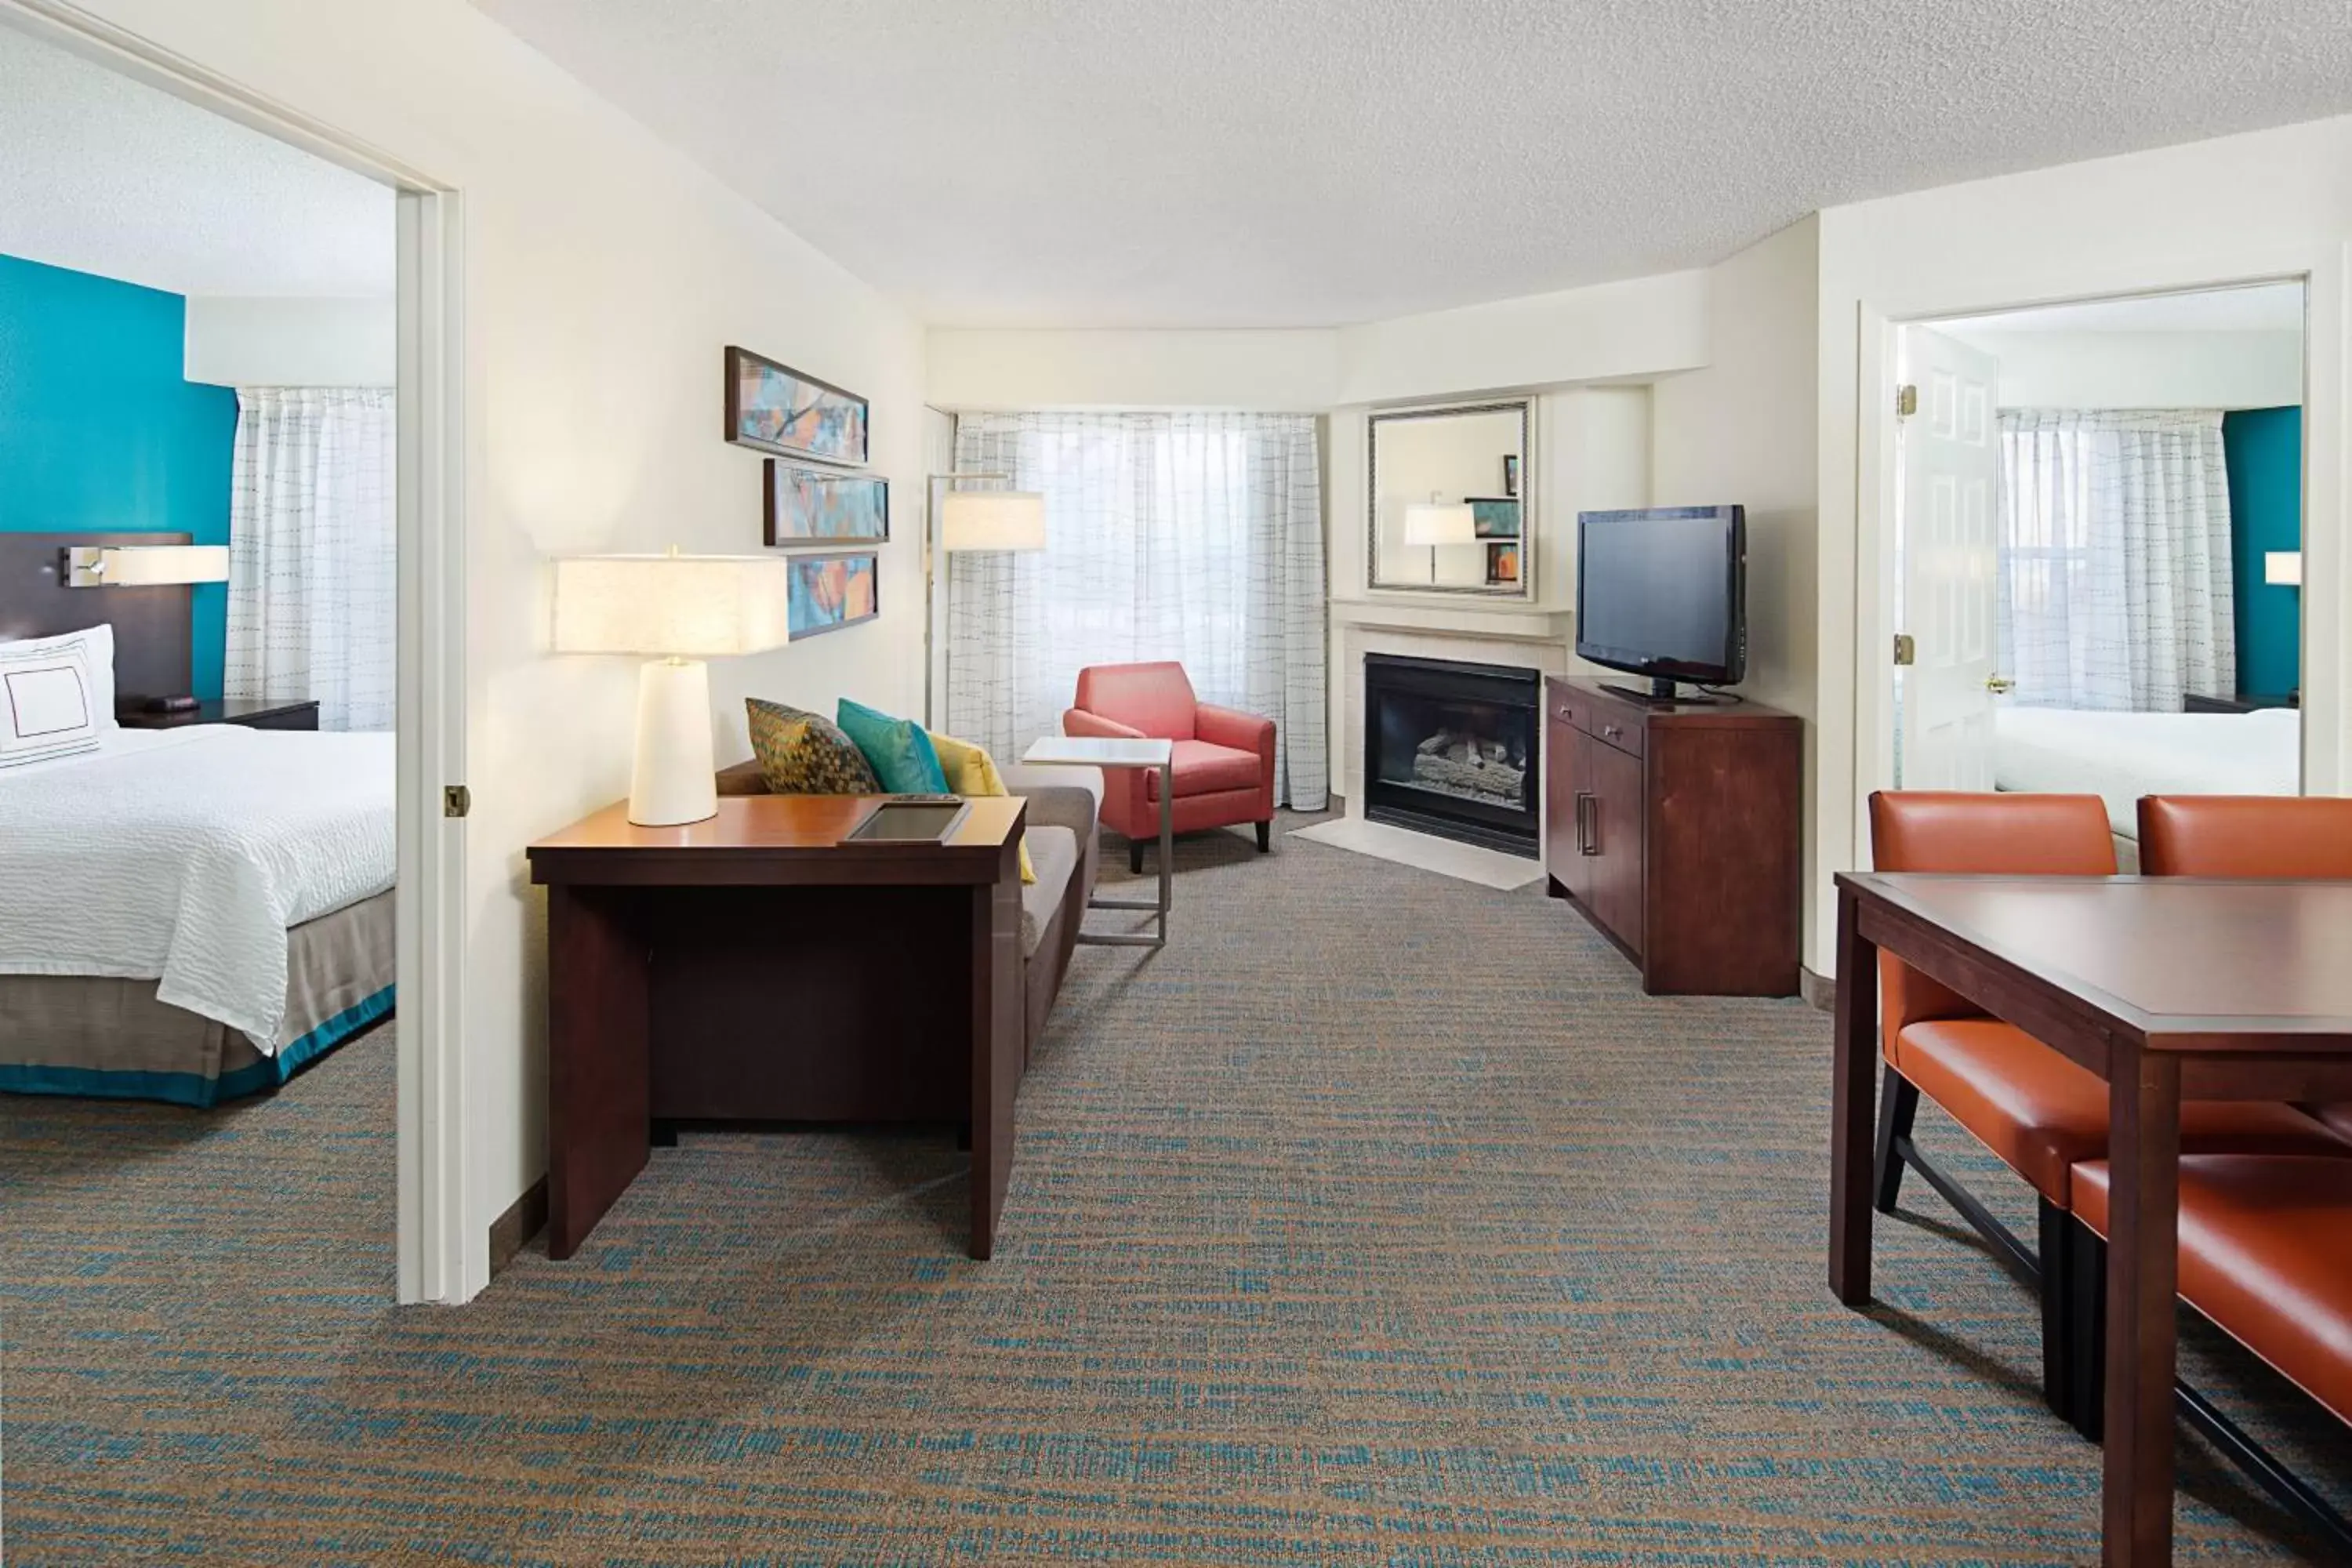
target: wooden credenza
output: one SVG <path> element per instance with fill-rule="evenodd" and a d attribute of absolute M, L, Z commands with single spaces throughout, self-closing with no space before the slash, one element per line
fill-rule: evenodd
<path fill-rule="evenodd" d="M 1646 704 L 1584 682 L 1554 678 L 1545 683 L 1545 861 L 1550 895 L 1567 900 L 1640 968 L 1646 993 L 1781 996 L 1798 991 L 1801 890 L 1801 726 L 1797 717 L 1753 704 Z"/>

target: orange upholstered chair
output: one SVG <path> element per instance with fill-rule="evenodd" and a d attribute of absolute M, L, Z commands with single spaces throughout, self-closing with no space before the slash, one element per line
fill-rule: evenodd
<path fill-rule="evenodd" d="M 1063 717 L 1066 735 L 1168 739 L 1173 742 L 1173 831 L 1181 833 L 1253 823 L 1261 854 L 1270 849 L 1270 827 L 1275 809 L 1275 725 L 1271 719 L 1198 701 L 1181 664 L 1166 662 L 1084 668 L 1078 677 L 1075 702 Z M 1160 771 L 1148 768 L 1126 770 L 1125 780 L 1110 779 L 1100 819 L 1129 839 L 1130 872 L 1140 874 L 1143 843 L 1156 840 L 1160 830 Z"/>
<path fill-rule="evenodd" d="M 1877 1142 L 1876 1207 L 1894 1212 L 1905 1166 L 1916 1169 L 1990 1242 L 2014 1272 L 2040 1287 L 2044 1312 L 2045 1390 L 2054 1409 L 2070 1417 L 2062 1259 L 2073 1170 L 2078 1162 L 2105 1156 L 2108 1131 L 2108 1087 L 2102 1079 L 1895 959 L 1881 955 L 1882 1047 L 1887 1063 Z M 1879 871 L 2088 876 L 2114 875 L 2116 864 L 2105 805 L 2096 796 L 1884 791 L 1870 797 L 1874 862 Z M 1920 1155 L 1911 1135 L 1920 1094 L 1925 1093 L 2032 1185 L 2040 1197 L 2038 1246 L 2029 1250 L 1956 1182 Z M 2342 1146 L 2323 1126 L 2284 1104 L 2191 1101 L 2181 1108 L 2183 1150 L 2221 1152 L 2326 1153 Z"/>
<path fill-rule="evenodd" d="M 2143 872 L 2156 876 L 2352 880 L 2352 797 L 2158 795 L 2140 798 L 2137 812 Z M 2340 1135 L 2352 1139 L 2352 1101 L 2306 1108 Z"/>

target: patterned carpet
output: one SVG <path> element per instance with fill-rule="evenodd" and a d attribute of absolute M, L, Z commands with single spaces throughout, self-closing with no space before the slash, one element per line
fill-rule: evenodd
<path fill-rule="evenodd" d="M 1022 1103 L 1023 1142 L 995 1262 L 961 1256 L 961 1164 L 944 1138 L 690 1135 L 653 1166 L 574 1261 L 526 1253 L 467 1310 L 391 1309 L 393 1038 L 379 1029 L 268 1100 L 222 1112 L 19 1100 L 0 1104 L 0 1335 L 7 1563 L 1087 1563 L 1657 1565 L 2095 1563 L 2097 1457 L 2038 1405 L 2034 1309 L 1915 1181 L 1903 1221 L 1882 1225 L 1881 1310 L 1842 1311 L 1823 1285 L 1828 1025 L 1798 1003 L 1643 999 L 1626 964 L 1538 889 L 1507 895 L 1300 841 L 1261 859 L 1238 835 L 1181 844 L 1173 945 L 1163 953 L 1084 949 Z M 2300 1562 L 2274 1510 L 2184 1439 L 2181 1563 Z M 2344 1431 L 2202 1334 L 2194 1361 L 2213 1393 L 2342 1497 L 2352 1476 Z M 2024 1222 L 2022 1194 L 1924 1114 L 1924 1136 Z"/>

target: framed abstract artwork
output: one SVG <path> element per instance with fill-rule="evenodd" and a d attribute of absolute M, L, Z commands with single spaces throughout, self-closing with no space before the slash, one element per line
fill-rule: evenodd
<path fill-rule="evenodd" d="M 772 453 L 850 466 L 864 466 L 869 456 L 869 406 L 866 399 L 731 344 L 726 350 L 726 440 Z"/>
<path fill-rule="evenodd" d="M 1488 499 L 1470 498 L 1467 501 L 1473 511 L 1475 538 L 1482 540 L 1517 540 L 1520 532 L 1520 508 L 1517 499 Z"/>
<path fill-rule="evenodd" d="M 871 552 L 823 556 L 801 556 L 792 560 L 788 600 L 789 640 L 799 640 L 875 618 L 878 614 L 878 557 Z"/>
<path fill-rule="evenodd" d="M 764 465 L 764 542 L 771 547 L 793 547 L 815 544 L 886 542 L 889 536 L 888 482 L 879 476 L 814 469 L 768 458 Z"/>

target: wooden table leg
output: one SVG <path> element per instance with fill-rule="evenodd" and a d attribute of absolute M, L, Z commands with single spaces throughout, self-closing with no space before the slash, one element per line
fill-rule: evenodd
<path fill-rule="evenodd" d="M 1832 1126 L 1829 1273 L 1831 1286 L 1839 1301 L 1852 1308 L 1867 1304 L 1871 1294 L 1874 1100 L 1877 1061 L 1878 957 L 1875 946 L 1860 937 L 1857 898 L 1849 889 L 1839 889 L 1834 1013 Z"/>
<path fill-rule="evenodd" d="M 647 1162 L 649 1143 L 649 950 L 634 931 L 629 889 L 555 884 L 549 889 L 549 1255 L 556 1259 L 568 1258 Z"/>
<path fill-rule="evenodd" d="M 990 1258 L 1009 1182 L 1016 1131 L 1015 1104 L 1025 1049 L 1025 1008 L 1023 992 L 1018 860 L 1012 840 L 997 883 L 973 889 L 971 909 L 971 1094 L 969 1255 L 977 1259 Z"/>
<path fill-rule="evenodd" d="M 2110 1176 L 2103 1508 L 2105 1563 L 2115 1568 L 2158 1568 L 2170 1563 L 2174 1491 L 2179 1087 L 2179 1063 L 2169 1056 L 2144 1051 L 2129 1041 L 2115 1041 L 2110 1051 Z"/>

